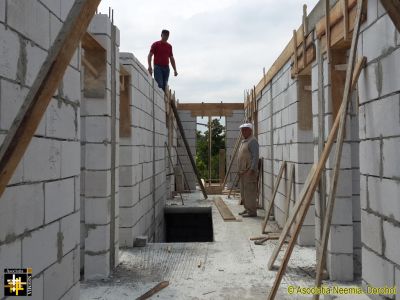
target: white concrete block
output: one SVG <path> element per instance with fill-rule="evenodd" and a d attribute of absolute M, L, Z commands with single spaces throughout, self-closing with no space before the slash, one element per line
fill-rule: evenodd
<path fill-rule="evenodd" d="M 71 9 L 74 3 L 74 0 L 62 0 L 61 3 L 61 19 L 64 20 L 65 20 Z"/>
<path fill-rule="evenodd" d="M 388 139 L 384 139 L 383 142 L 383 147 L 382 151 L 383 155 L 383 176 L 388 177 L 400 178 L 400 161 L 398 153 L 399 155 L 400 142 L 400 138 L 390 138 Z"/>
<path fill-rule="evenodd" d="M 378 178 L 372 177 L 368 177 L 368 196 L 370 208 L 378 213 L 396 220 L 400 221 L 400 204 L 398 200 L 398 195 L 400 195 L 400 183 L 396 181 L 383 178 L 382 180 Z M 365 191 L 362 196 L 366 198 L 367 196 Z"/>
<path fill-rule="evenodd" d="M 0 50 L 0 75 L 10 79 L 15 80 L 18 68 L 18 57 L 16 54 L 17 49 L 20 49 L 20 43 L 18 35 L 14 32 L 10 30 L 6 30 L 5 26 L 0 23 L 0 44 L 3 46 Z"/>
<path fill-rule="evenodd" d="M 52 13 L 58 17 L 60 17 L 61 9 L 61 0 L 43 0 L 42 2 Z"/>
<path fill-rule="evenodd" d="M 363 280 L 365 280 L 369 285 L 377 287 L 389 286 L 393 286 L 394 282 L 394 266 L 389 262 L 383 259 L 367 249 L 363 247 L 362 250 L 362 274 Z"/>
<path fill-rule="evenodd" d="M 34 137 L 30 143 L 23 159 L 24 169 L 24 179 L 27 181 L 37 181 L 42 180 L 55 179 L 60 177 L 61 167 L 61 142 L 54 140 L 38 138 Z"/>
<path fill-rule="evenodd" d="M 65 255 L 69 252 L 74 248 L 79 245 L 80 241 L 80 212 L 77 212 L 62 219 L 61 220 L 61 224 L 62 244 L 62 254 Z"/>
<path fill-rule="evenodd" d="M 11 238 L 21 234 L 26 230 L 31 230 L 40 226 L 43 224 L 44 216 L 44 201 L 43 188 L 42 184 L 34 184 L 30 185 L 22 185 L 7 188 L 1 198 L 0 205 L 0 241 L 4 241 L 6 237 Z"/>
<path fill-rule="evenodd" d="M 23 267 L 21 264 L 22 260 L 21 245 L 21 240 L 19 239 L 15 241 L 10 243 L 1 245 L 0 248 L 0 270 L 4 271 L 5 268 L 19 268 Z M 1 292 L 0 290 L 0 295 L 3 296 L 3 288 Z"/>
<path fill-rule="evenodd" d="M 363 46 L 363 55 L 367 57 L 370 62 L 383 54 L 389 49 L 396 46 L 395 40 L 396 29 L 393 23 L 388 15 L 387 15 L 377 20 L 371 27 L 364 31 L 362 36 Z"/>
<path fill-rule="evenodd" d="M 0 0 L 0 21 L 3 22 L 4 22 L 5 18 L 5 17 L 6 9 L 5 11 L 6 4 L 6 0 Z"/>
<path fill-rule="evenodd" d="M 89 26 L 88 31 L 95 33 L 105 34 L 111 37 L 111 22 L 107 14 L 96 14 L 92 20 Z"/>
<path fill-rule="evenodd" d="M 399 48 L 388 56 L 382 59 L 381 64 L 382 72 L 381 76 L 382 76 L 381 80 L 382 86 L 382 96 L 390 93 L 399 91 L 400 89 L 396 78 L 400 78 L 400 68 L 397 67 L 400 63 L 400 50 Z"/>
<path fill-rule="evenodd" d="M 106 170 L 111 168 L 111 144 L 93 144 L 87 143 L 85 146 L 85 168 L 89 170 Z"/>
<path fill-rule="evenodd" d="M 74 199 L 75 195 L 74 184 L 74 178 L 67 179 L 45 183 L 44 189 L 45 193 L 45 222 L 47 223 L 53 221 L 73 212 L 74 208 Z"/>
<path fill-rule="evenodd" d="M 373 141 L 367 140 L 365 141 L 360 141 L 360 171 L 362 174 L 366 174 L 379 176 L 380 166 L 380 160 L 377 158 L 380 158 L 380 142 L 376 140 Z"/>
<path fill-rule="evenodd" d="M 111 116 L 111 102 L 107 96 L 107 99 L 89 98 L 83 98 L 81 103 L 82 115 L 90 115 L 105 116 L 103 115 Z"/>
<path fill-rule="evenodd" d="M 87 232 L 87 236 L 85 240 L 85 250 L 86 252 L 90 251 L 91 252 L 100 252 L 105 251 L 110 249 L 110 226 L 109 224 L 107 225 L 93 225 L 89 227 Z"/>
<path fill-rule="evenodd" d="M 385 244 L 385 251 L 384 255 L 390 260 L 394 262 L 398 265 L 400 265 L 400 260 L 398 244 L 400 240 L 400 227 L 386 221 L 383 221 L 383 232 Z"/>
<path fill-rule="evenodd" d="M 93 255 L 85 254 L 85 278 L 86 280 L 97 279 L 105 278 L 109 276 L 110 272 L 110 267 L 109 263 L 110 261 L 109 252 L 106 253 L 101 255 Z"/>
<path fill-rule="evenodd" d="M 82 122 L 84 122 L 85 130 L 85 140 L 88 142 L 99 142 L 110 141 L 111 139 L 111 118 L 109 117 L 101 117 L 93 116 L 95 117 L 89 116 L 91 117 L 87 117 L 83 118 Z"/>
<path fill-rule="evenodd" d="M 81 158 L 80 160 L 81 151 L 81 147 L 80 142 L 68 141 L 61 141 L 61 177 L 69 177 L 79 175 L 81 166 L 80 167 Z"/>
<path fill-rule="evenodd" d="M 121 247 L 132 247 L 133 245 L 133 232 L 132 228 L 121 228 L 120 226 L 119 231 L 119 242 Z"/>
<path fill-rule="evenodd" d="M 335 225 L 337 226 L 331 226 L 329 238 L 328 243 L 328 249 L 329 253 L 340 253 L 353 254 L 353 225 L 347 226 L 341 226 Z"/>
<path fill-rule="evenodd" d="M 79 299 L 80 295 L 80 285 L 81 284 L 77 283 L 61 298 L 59 299 L 62 300 L 72 300 Z"/>
<path fill-rule="evenodd" d="M 15 0 L 8 3 L 7 12 L 7 21 L 8 25 L 43 47 L 43 48 L 48 49 L 49 47 L 49 21 L 50 15 L 48 10 L 37 1 L 33 1 Z"/>
<path fill-rule="evenodd" d="M 111 202 L 110 198 L 85 198 L 85 220 L 86 224 L 106 224 L 110 222 L 110 218 Z"/>
<path fill-rule="evenodd" d="M 375 138 L 381 136 L 392 136 L 400 134 L 400 126 L 394 126 L 394 124 L 400 124 L 400 96 L 396 94 L 380 100 L 365 104 L 365 108 L 364 112 L 365 118 L 366 138 Z"/>
<path fill-rule="evenodd" d="M 382 255 L 382 249 L 383 242 L 382 231 L 381 218 L 362 210 L 361 217 L 361 234 L 362 242 L 369 247 L 378 253 Z"/>
<path fill-rule="evenodd" d="M 31 235 L 26 237 L 22 240 L 22 262 L 23 266 L 27 266 L 32 267 L 34 276 L 55 262 L 56 262 L 58 250 L 59 250 L 57 242 L 58 241 L 59 223 L 55 222 L 31 233 Z"/>
<path fill-rule="evenodd" d="M 0 128 L 6 130 L 10 128 L 29 90 L 20 86 L 22 85 L 15 84 L 1 79 L 0 84 Z"/>
<path fill-rule="evenodd" d="M 62 94 L 59 87 L 59 95 L 63 98 L 67 100 L 75 102 L 79 102 L 81 98 L 81 81 L 80 72 L 70 66 L 68 66 L 66 71 L 64 74 L 62 88 Z"/>
<path fill-rule="evenodd" d="M 73 253 L 71 252 L 63 257 L 61 261 L 56 263 L 44 272 L 44 299 L 58 299 L 72 287 L 73 283 Z"/>
<path fill-rule="evenodd" d="M 327 254 L 327 267 L 329 274 L 330 280 L 353 281 L 353 254 Z"/>
<path fill-rule="evenodd" d="M 108 197 L 111 193 L 111 171 L 91 171 L 85 170 L 85 195 L 88 197 Z"/>
<path fill-rule="evenodd" d="M 332 224 L 339 225 L 352 225 L 353 221 L 352 219 L 353 213 L 352 215 L 353 208 L 352 197 L 346 197 L 342 198 L 336 197 L 335 201 L 333 214 L 332 217 Z"/>
<path fill-rule="evenodd" d="M 47 52 L 41 49 L 40 48 L 29 43 L 26 43 L 26 56 L 27 54 L 26 63 L 26 68 L 25 83 L 30 86 L 33 84 L 39 72 L 41 67 L 47 56 Z"/>

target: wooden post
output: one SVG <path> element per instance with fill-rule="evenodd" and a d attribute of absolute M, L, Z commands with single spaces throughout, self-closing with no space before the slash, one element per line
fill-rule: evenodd
<path fill-rule="evenodd" d="M 308 28 L 307 27 L 307 6 L 305 3 L 303 6 L 303 11 L 302 28 L 303 46 L 303 69 L 305 69 L 307 64 L 307 54 L 306 37 Z"/>
<path fill-rule="evenodd" d="M 201 181 L 200 175 L 197 168 L 193 157 L 188 143 L 185 135 L 184 130 L 174 101 L 173 102 L 171 98 L 170 103 L 170 104 L 174 114 L 182 139 L 184 142 L 190 161 L 194 171 L 197 178 L 198 183 L 201 189 L 205 199 L 209 198 L 208 197 L 206 191 L 202 182 Z"/>
<path fill-rule="evenodd" d="M 329 0 L 325 0 L 325 23 L 326 29 L 325 33 L 326 39 L 326 48 L 328 64 L 330 64 L 330 59 L 331 57 L 330 52 L 331 40 L 330 36 L 331 32 L 330 25 L 330 9 Z"/>
<path fill-rule="evenodd" d="M 289 174 L 289 180 L 287 188 L 286 200 L 285 207 L 286 208 L 285 215 L 285 220 L 287 221 L 289 216 L 290 206 L 290 200 L 292 189 L 293 184 L 294 180 L 294 164 L 291 164 Z"/>
<path fill-rule="evenodd" d="M 294 74 L 297 75 L 298 73 L 298 64 L 297 47 L 297 31 L 295 30 L 293 30 L 293 40 L 292 38 L 293 43 L 294 59 Z"/>
<path fill-rule="evenodd" d="M 46 110 L 50 101 L 63 78 L 66 69 L 74 54 L 76 49 L 88 26 L 95 12 L 100 0 L 77 0 L 72 7 L 62 27 L 49 51 L 46 59 L 41 68 L 12 125 L 0 149 L 0 196 L 2 195 L 7 185 L 24 154 Z"/>
<path fill-rule="evenodd" d="M 341 4 L 343 12 L 343 24 L 344 36 L 344 40 L 347 41 L 349 40 L 349 21 L 348 4 L 348 0 L 341 0 Z"/>
<path fill-rule="evenodd" d="M 231 168 L 236 157 L 237 152 L 240 146 L 240 144 L 242 136 L 241 131 L 236 141 L 233 154 L 230 162 L 228 166 L 227 172 L 226 172 L 224 180 L 222 184 L 222 188 L 224 188 L 225 185 L 228 177 L 230 173 Z"/>
<path fill-rule="evenodd" d="M 219 154 L 219 175 L 220 183 L 222 182 L 225 176 L 225 169 L 226 165 L 225 156 L 225 149 L 220 149 Z"/>
<path fill-rule="evenodd" d="M 304 201 L 300 214 L 300 217 L 285 253 L 283 260 L 276 277 L 273 285 L 268 296 L 268 299 L 274 299 L 286 268 L 302 225 L 311 202 L 323 168 L 324 167 L 330 153 L 338 129 L 339 127 L 339 137 L 344 134 L 345 126 L 345 118 L 349 100 L 349 93 L 352 82 L 352 77 L 354 62 L 359 34 L 362 8 L 365 0 L 358 0 L 357 14 L 354 28 L 351 48 L 350 53 L 348 70 L 346 78 L 345 91 L 342 104 L 340 109 L 340 113 L 336 118 L 330 133 L 323 152 L 319 161 L 310 186 L 304 198 L 299 201 Z"/>

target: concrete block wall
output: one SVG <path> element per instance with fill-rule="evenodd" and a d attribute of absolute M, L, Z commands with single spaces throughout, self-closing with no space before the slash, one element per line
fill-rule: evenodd
<path fill-rule="evenodd" d="M 240 133 L 239 126 L 243 123 L 244 119 L 244 110 L 234 110 L 232 116 L 228 116 L 225 118 L 226 122 L 226 135 L 225 139 L 226 155 L 226 170 L 227 170 L 232 159 L 233 154 L 235 145 Z M 237 152 L 235 160 L 233 160 L 231 170 L 226 183 L 227 187 L 231 187 L 233 183 L 238 170 L 237 163 Z"/>
<path fill-rule="evenodd" d="M 333 214 L 327 250 L 327 268 L 331 279 L 336 280 L 352 281 L 355 276 L 359 276 L 361 271 L 360 257 L 361 253 L 359 201 L 359 154 L 358 120 L 356 104 L 357 92 L 351 97 L 346 123 L 346 133 L 343 146 Z M 342 85 L 339 81 L 331 82 L 328 72 L 329 67 L 333 73 L 336 64 L 347 60 L 347 52 L 336 53 L 332 49 L 332 62 L 329 66 L 325 53 L 321 60 L 321 79 L 323 90 L 319 91 L 318 83 L 319 79 L 318 60 L 314 61 L 312 68 L 312 100 L 314 147 L 314 162 L 318 162 L 321 150 L 318 144 L 320 138 L 325 143 L 334 122 L 333 108 L 335 99 L 330 94 L 332 89 L 340 89 L 337 84 Z M 322 183 L 325 194 L 318 190 L 314 196 L 316 206 L 315 221 L 316 225 L 315 236 L 315 244 L 319 245 L 322 233 L 324 209 L 330 193 L 331 178 L 334 165 L 336 144 L 334 144 L 327 162 L 325 171 L 322 175 Z M 319 126 L 320 118 L 322 122 L 322 132 Z M 341 72 L 343 79 L 345 78 L 345 72 Z M 317 55 L 320 55 L 318 46 Z"/>
<path fill-rule="evenodd" d="M 311 121 L 311 95 L 304 94 L 304 83 L 292 79 L 290 73 L 290 66 L 288 62 L 264 89 L 261 97 L 258 101 L 258 139 L 260 146 L 260 156 L 264 157 L 264 206 L 266 207 L 271 198 L 273 187 L 283 161 L 287 161 L 289 167 L 292 163 L 295 168 L 295 177 L 293 190 L 290 202 L 292 207 L 297 198 L 313 163 L 312 151 L 313 147 Z M 274 205 L 274 214 L 279 226 L 283 227 L 285 222 L 286 204 L 286 189 L 288 182 L 288 171 L 287 171 L 278 189 Z M 301 245 L 314 245 L 314 207 L 312 204 L 297 241 Z"/>
<path fill-rule="evenodd" d="M 80 49 L 78 49 L 67 69 L 60 87 L 54 96 L 30 144 L 13 177 L 0 200 L 0 270 L 7 268 L 24 268 L 31 267 L 33 271 L 33 299 L 79 299 L 79 226 L 80 202 L 79 198 L 80 180 L 80 72 Z M 0 1 L 0 142 L 1 144 L 36 77 L 49 49 L 74 2 L 57 0 L 51 1 L 18 1 Z M 0 299 L 4 299 L 4 289 L 1 283 Z"/>
<path fill-rule="evenodd" d="M 400 203 L 399 199 L 400 185 L 400 161 L 398 157 L 400 141 L 400 84 L 398 78 L 400 78 L 400 34 L 378 0 L 368 0 L 368 20 L 362 27 L 359 45 L 359 55 L 367 56 L 368 62 L 358 81 L 359 101 L 360 177 L 362 262 L 362 277 L 363 285 L 380 286 L 393 286 L 397 284 L 398 290 L 400 281 L 400 258 L 398 248 L 398 243 L 400 236 Z M 391 298 L 400 299 L 399 294 Z M 376 296 L 376 300 L 384 297 Z"/>
<path fill-rule="evenodd" d="M 130 53 L 120 53 L 121 62 L 131 75 L 130 89 L 131 129 L 131 136 L 121 138 L 120 155 L 121 159 L 120 170 L 120 224 L 119 229 L 120 243 L 122 247 L 132 247 L 136 237 L 140 235 L 147 235 L 151 241 L 162 241 L 164 237 L 164 225 L 163 210 L 167 194 L 167 190 L 170 184 L 167 180 L 166 175 L 168 168 L 168 155 L 164 144 L 168 142 L 168 130 L 166 126 L 166 106 L 164 100 L 164 93 L 150 76 L 144 66 Z"/>
<path fill-rule="evenodd" d="M 115 39 L 112 33 L 114 29 L 108 16 L 104 14 L 96 14 L 90 24 L 88 29 L 105 49 L 103 57 L 104 68 L 100 69 L 101 75 L 97 80 L 89 81 L 85 80 L 82 84 L 81 137 L 81 199 L 82 203 L 81 218 L 81 265 L 85 279 L 92 279 L 105 278 L 118 263 L 118 256 L 119 246 L 118 242 L 119 206 L 119 140 L 119 57 L 118 53 L 119 41 L 119 32 L 115 27 Z M 90 53 L 84 53 L 86 58 L 90 60 Z M 114 70 L 115 77 L 110 76 Z M 87 75 L 84 69 L 83 77 Z M 111 107 L 115 105 L 115 112 Z M 111 82 L 115 79 L 115 85 Z"/>
<path fill-rule="evenodd" d="M 184 143 L 178 129 L 177 136 L 178 134 L 177 147 L 177 151 L 178 155 L 183 167 L 184 172 L 191 190 L 196 190 L 197 179 L 192 166 Z M 196 117 L 192 116 L 190 111 L 178 110 L 179 116 L 181 120 L 184 129 L 185 135 L 194 159 L 196 155 L 196 127 L 197 129 L 196 121 Z"/>

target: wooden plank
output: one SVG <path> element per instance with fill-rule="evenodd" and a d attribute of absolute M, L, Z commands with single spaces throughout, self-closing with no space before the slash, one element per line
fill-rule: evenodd
<path fill-rule="evenodd" d="M 386 10 L 389 16 L 399 32 L 400 32 L 400 1 L 398 0 L 381 0 L 381 3 Z"/>
<path fill-rule="evenodd" d="M 366 58 L 365 56 L 360 59 L 359 59 L 354 68 L 354 72 L 353 73 L 351 89 L 353 90 L 355 87 L 358 81 L 358 79 L 360 75 L 362 70 L 365 66 L 367 61 L 367 56 Z"/>
<path fill-rule="evenodd" d="M 298 64 L 297 47 L 297 34 L 296 30 L 293 30 L 293 40 L 292 38 L 293 44 L 293 50 L 294 64 L 293 71 L 294 75 L 297 75 L 298 73 Z"/>
<path fill-rule="evenodd" d="M 289 172 L 289 181 L 287 189 L 286 197 L 285 202 L 285 218 L 286 222 L 289 216 L 290 200 L 292 189 L 294 177 L 294 164 L 291 164 Z"/>
<path fill-rule="evenodd" d="M 338 24 L 339 23 L 343 20 L 343 9 L 341 4 L 339 0 L 330 10 L 330 14 L 329 12 L 330 18 L 329 23 L 331 28 Z M 315 26 L 315 32 L 317 36 L 317 38 L 321 38 L 326 32 L 326 28 L 325 17 L 322 17 L 320 21 L 319 20 Z M 349 11 L 356 6 L 357 2 L 357 0 L 348 0 L 348 11 Z"/>
<path fill-rule="evenodd" d="M 193 169 L 197 179 L 197 181 L 202 191 L 204 198 L 207 199 L 208 197 L 206 191 L 202 182 L 191 151 L 187 140 L 185 135 L 183 126 L 180 119 L 175 103 L 174 99 L 172 98 L 168 101 L 170 101 L 170 105 L 172 109 L 174 115 L 177 122 L 178 128 L 183 141 L 188 155 Z"/>
<path fill-rule="evenodd" d="M 357 15 L 354 33 L 353 31 L 352 46 L 350 52 L 348 74 L 347 72 L 345 91 L 341 108 L 341 111 L 336 118 L 323 152 L 319 161 L 309 189 L 308 190 L 304 198 L 304 204 L 300 212 L 300 217 L 285 253 L 283 260 L 276 277 L 273 285 L 268 296 L 268 299 L 274 299 L 287 266 L 297 238 L 309 207 L 312 201 L 313 195 L 318 184 L 322 170 L 323 170 L 327 159 L 331 151 L 332 146 L 334 142 L 334 138 L 339 127 L 339 136 L 343 134 L 345 130 L 345 118 L 350 96 L 351 83 L 356 52 L 360 28 L 362 9 L 365 0 L 359 0 L 357 7 Z"/>
<path fill-rule="evenodd" d="M 12 125 L 0 149 L 0 196 L 1 196 L 26 150 L 45 112 L 52 97 L 56 91 L 64 75 L 66 69 L 74 54 L 79 42 L 86 31 L 87 27 L 95 12 L 100 0 L 75 1 L 75 2 L 60 31 L 49 51 L 46 59 L 41 68 Z"/>
<path fill-rule="evenodd" d="M 268 209 L 267 207 L 265 218 L 262 224 L 262 228 L 261 232 L 262 234 L 266 232 L 265 231 L 268 221 L 270 215 L 272 211 L 274 202 L 277 192 L 283 173 L 286 168 L 286 161 L 283 161 L 275 183 L 272 197 L 268 205 Z"/>
<path fill-rule="evenodd" d="M 236 218 L 220 196 L 218 196 L 213 198 L 213 200 L 221 215 L 221 216 L 225 221 L 230 220 L 236 220 Z"/>
<path fill-rule="evenodd" d="M 269 233 L 264 237 L 262 239 L 258 239 L 254 241 L 254 244 L 257 245 L 261 245 L 267 241 L 270 240 L 275 240 L 279 239 L 280 235 L 280 233 L 279 232 L 275 232 L 273 233 Z"/>
<path fill-rule="evenodd" d="M 83 50 L 99 51 L 106 52 L 106 50 L 100 43 L 91 33 L 87 32 L 86 31 L 81 40 Z"/>
<path fill-rule="evenodd" d="M 326 39 L 326 43 L 327 61 L 329 65 L 331 62 L 331 50 L 330 52 L 331 44 L 331 37 L 330 14 L 330 9 L 329 5 L 330 1 L 329 0 L 325 0 L 325 21 L 326 33 L 325 35 Z"/>
<path fill-rule="evenodd" d="M 235 160 L 238 149 L 239 149 L 242 137 L 242 133 L 240 132 L 238 137 L 236 141 L 234 150 L 230 163 L 229 163 L 227 171 L 224 179 L 222 183 L 222 188 L 224 188 L 228 177 L 230 173 L 233 163 L 234 159 Z"/>
<path fill-rule="evenodd" d="M 307 25 L 307 6 L 305 3 L 303 6 L 303 12 L 302 27 L 303 31 L 302 40 L 303 58 L 303 63 L 304 69 L 307 65 L 307 58 L 306 51 L 307 53 L 306 39 L 306 35 L 308 30 Z"/>
<path fill-rule="evenodd" d="M 349 40 L 349 21 L 348 4 L 348 0 L 341 0 L 342 11 L 343 15 L 343 30 L 344 40 Z"/>
<path fill-rule="evenodd" d="M 268 264 L 268 269 L 271 270 L 280 250 L 283 245 L 286 238 L 289 234 L 291 228 L 296 218 L 300 208 L 302 204 L 302 200 L 304 196 L 308 190 L 316 169 L 316 165 L 314 164 L 311 169 L 307 177 L 303 187 L 291 213 L 290 212 L 289 217 L 284 226 L 281 233 L 278 243 L 269 259 Z"/>
<path fill-rule="evenodd" d="M 137 298 L 135 299 L 138 300 L 144 300 L 149 298 L 160 291 L 161 290 L 165 288 L 169 285 L 169 281 L 163 281 L 159 283 L 154 287 L 144 294 Z"/>

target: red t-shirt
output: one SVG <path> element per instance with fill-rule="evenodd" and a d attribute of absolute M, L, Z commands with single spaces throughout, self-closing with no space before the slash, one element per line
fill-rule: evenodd
<path fill-rule="evenodd" d="M 173 56 L 172 47 L 169 43 L 160 41 L 158 41 L 153 43 L 151 47 L 150 52 L 154 54 L 154 63 L 155 65 L 168 66 L 169 64 L 169 58 Z"/>

